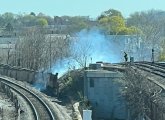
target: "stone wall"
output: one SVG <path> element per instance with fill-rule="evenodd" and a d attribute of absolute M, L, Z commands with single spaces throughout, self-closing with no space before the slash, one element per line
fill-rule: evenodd
<path fill-rule="evenodd" d="M 31 83 L 35 82 L 35 76 L 37 72 L 35 72 L 35 71 L 23 68 L 16 67 L 12 67 L 7 65 L 1 64 L 0 67 L 0 74 L 3 75 L 14 78 L 21 81 L 25 81 Z"/>

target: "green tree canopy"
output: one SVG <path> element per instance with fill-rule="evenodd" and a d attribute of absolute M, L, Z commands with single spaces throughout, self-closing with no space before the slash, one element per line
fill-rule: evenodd
<path fill-rule="evenodd" d="M 135 35 L 139 34 L 142 34 L 142 31 L 138 28 L 134 26 L 130 26 L 132 27 L 126 27 L 126 29 L 127 29 L 125 33 L 128 34 L 137 34 Z"/>
<path fill-rule="evenodd" d="M 49 25 L 48 24 L 48 23 L 46 19 L 44 18 L 39 18 L 38 21 L 38 25 L 43 26 Z"/>
<path fill-rule="evenodd" d="M 33 12 L 32 12 L 29 14 L 35 16 L 37 15 Z"/>
<path fill-rule="evenodd" d="M 106 16 L 102 18 L 99 20 L 99 22 L 102 26 L 103 24 L 104 29 L 105 29 L 109 32 L 107 33 L 114 34 L 118 34 L 125 29 L 125 22 L 123 18 L 119 16 L 114 16 L 108 17 L 110 16 Z"/>
<path fill-rule="evenodd" d="M 109 9 L 108 11 L 104 11 L 99 17 L 98 20 L 101 26 L 101 28 L 102 28 L 108 32 L 109 34 L 118 35 L 124 35 L 141 33 L 140 29 L 136 28 L 138 27 L 133 26 L 127 27 L 125 23 L 125 20 L 122 15 L 121 12 L 113 9 Z"/>
<path fill-rule="evenodd" d="M 89 24 L 88 25 L 89 21 L 90 21 L 88 16 L 77 16 L 71 17 L 67 16 L 63 16 L 61 19 L 64 24 L 65 24 L 65 23 L 69 25 L 65 30 L 66 30 L 70 33 L 73 33 L 78 32 L 83 29 L 88 28 Z"/>
<path fill-rule="evenodd" d="M 123 18 L 123 17 L 120 11 L 114 9 L 110 9 L 108 10 L 103 12 L 98 18 L 98 20 L 103 19 L 101 18 L 107 17 L 118 16 Z"/>
<path fill-rule="evenodd" d="M 21 21 L 23 25 L 28 26 L 32 26 L 36 25 L 36 22 L 37 18 L 35 16 L 31 15 L 27 14 L 29 15 L 25 15 L 20 17 L 20 21 Z"/>
<path fill-rule="evenodd" d="M 110 16 L 110 21 L 109 21 L 112 34 L 117 34 L 121 32 L 125 27 L 125 23 L 123 18 L 119 16 L 112 16 L 111 18 Z"/>

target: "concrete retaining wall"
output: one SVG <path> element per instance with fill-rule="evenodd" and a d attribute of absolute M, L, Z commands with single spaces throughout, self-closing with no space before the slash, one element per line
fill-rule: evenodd
<path fill-rule="evenodd" d="M 99 70 L 86 70 L 84 76 L 84 99 L 85 97 L 88 101 L 89 99 L 89 105 L 93 106 L 92 107 L 92 115 L 93 119 L 120 119 L 125 120 L 127 117 L 126 105 L 123 98 L 119 97 L 119 95 L 121 96 L 120 90 L 120 86 L 119 82 L 122 78 L 123 77 L 121 73 L 112 71 L 101 70 L 97 69 Z"/>
<path fill-rule="evenodd" d="M 0 67 L 0 74 L 3 75 L 14 78 L 21 81 L 26 81 L 30 83 L 36 82 L 35 81 L 35 75 L 38 73 L 36 72 L 35 71 L 23 68 L 13 67 L 6 65 L 1 64 Z"/>

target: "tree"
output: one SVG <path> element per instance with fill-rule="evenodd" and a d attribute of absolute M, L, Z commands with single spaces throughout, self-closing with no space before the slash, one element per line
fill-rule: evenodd
<path fill-rule="evenodd" d="M 0 26 L 3 27 L 4 27 L 5 21 L 3 17 L 2 16 L 1 14 L 0 16 Z"/>
<path fill-rule="evenodd" d="M 164 24 L 165 17 L 165 13 L 164 12 L 164 17 L 159 15 L 160 14 L 162 14 L 162 11 L 148 10 L 150 11 L 144 12 L 137 12 L 131 15 L 130 18 L 127 19 L 127 25 L 130 26 L 134 26 L 140 29 L 142 32 L 144 36 L 146 41 L 152 41 L 154 45 L 155 44 L 154 42 L 159 40 L 159 39 L 161 36 L 162 28 Z M 159 19 L 156 18 L 159 17 Z"/>
<path fill-rule="evenodd" d="M 159 61 L 163 61 L 164 63 L 165 59 L 165 51 L 164 50 L 160 53 L 159 57 Z"/>
<path fill-rule="evenodd" d="M 132 27 L 128 27 L 128 29 L 127 33 L 130 34 L 135 35 L 142 34 L 142 31 L 138 28 L 134 26 L 130 26 Z"/>
<path fill-rule="evenodd" d="M 98 20 L 103 19 L 101 18 L 107 17 L 118 16 L 122 18 L 123 18 L 123 17 L 120 11 L 114 9 L 110 9 L 108 10 L 103 12 L 98 18 Z"/>
<path fill-rule="evenodd" d="M 34 27 L 28 29 L 21 34 L 20 39 L 17 44 L 16 51 L 16 56 L 17 62 L 18 64 L 19 63 L 21 67 L 23 67 L 35 70 L 48 70 L 49 65 L 50 67 L 50 62 L 52 62 L 52 65 L 56 63 L 57 61 L 69 56 L 70 51 L 69 47 L 70 43 L 69 44 L 70 40 L 65 38 L 67 37 L 65 36 L 60 36 L 52 34 L 45 34 L 45 32 L 43 28 L 41 27 Z M 49 56 L 51 53 L 51 59 L 50 56 Z M 51 44 L 51 48 L 50 46 Z"/>
<path fill-rule="evenodd" d="M 31 12 L 30 15 L 35 16 L 37 15 L 33 12 Z"/>
<path fill-rule="evenodd" d="M 159 61 L 165 61 L 165 40 L 162 40 L 162 43 L 160 47 L 161 47 L 161 49 L 159 57 Z"/>
<path fill-rule="evenodd" d="M 9 12 L 5 12 L 7 13 L 2 14 L 2 18 L 4 19 L 5 24 L 4 25 L 8 24 L 9 23 L 13 24 L 15 19 L 14 16 L 14 14 Z"/>
<path fill-rule="evenodd" d="M 23 31 L 24 33 L 21 38 L 17 46 L 19 47 L 17 47 L 18 55 L 16 56 L 20 57 L 17 59 L 20 60 L 21 66 L 24 67 L 31 69 L 37 70 L 41 68 L 42 68 L 43 63 L 45 58 L 43 57 L 45 42 L 46 44 L 45 40 L 45 36 L 43 30 L 44 29 L 32 28 L 30 29 L 26 30 L 28 31 Z"/>
<path fill-rule="evenodd" d="M 13 25 L 12 27 L 11 23 L 8 23 L 6 26 L 6 31 L 10 32 L 13 31 Z"/>
<path fill-rule="evenodd" d="M 80 32 L 81 30 L 87 28 L 88 26 L 87 21 L 90 19 L 87 17 L 80 16 L 76 16 L 74 17 L 70 17 L 69 21 L 70 27 L 69 25 L 69 29 L 71 32 L 72 33 Z"/>
<path fill-rule="evenodd" d="M 143 41 L 143 46 L 147 46 L 142 50 L 146 53 L 148 53 L 152 49 L 153 49 L 158 53 L 160 50 L 161 38 L 163 35 L 165 22 L 165 12 L 152 10 L 150 10 L 146 12 L 137 12 L 131 15 L 130 18 L 127 19 L 127 25 L 130 26 L 134 26 L 141 30 L 141 37 Z M 148 58 L 152 56 L 146 56 Z M 158 57 L 157 55 L 156 58 Z M 160 19 L 157 19 L 158 18 Z"/>
<path fill-rule="evenodd" d="M 111 29 L 110 27 L 112 34 L 116 34 L 116 35 L 122 31 L 123 31 L 123 30 L 125 27 L 125 23 L 123 18 L 119 16 L 113 16 L 111 17 L 109 23 L 110 21 L 110 25 Z"/>
<path fill-rule="evenodd" d="M 37 21 L 37 18 L 35 16 L 31 15 L 27 14 L 29 15 L 24 15 L 19 17 L 19 22 L 20 20 L 23 25 L 24 26 L 28 27 L 29 26 L 35 26 Z"/>
<path fill-rule="evenodd" d="M 38 20 L 39 18 L 43 18 L 46 19 L 49 25 L 54 25 L 54 18 L 50 17 L 52 16 L 45 15 L 45 14 L 40 12 L 37 16 Z"/>
<path fill-rule="evenodd" d="M 69 58 L 71 53 L 70 48 L 70 41 L 71 43 L 69 36 L 61 35 L 60 37 L 57 35 L 51 35 L 51 33 L 49 37 L 48 35 L 48 38 L 49 44 L 46 49 L 47 50 L 47 54 L 50 56 L 48 56 L 50 64 L 50 68 L 52 68 L 52 65 L 55 64 L 57 63 L 55 62 L 63 61 L 63 59 L 68 58 Z"/>
<path fill-rule="evenodd" d="M 40 26 L 48 24 L 52 25 L 54 24 L 53 19 L 52 17 L 44 15 L 43 13 L 39 13 L 37 16 L 34 12 L 29 13 L 31 14 L 22 14 L 16 15 L 14 24 L 13 25 L 17 27 L 15 28 L 19 28 L 24 26 L 25 27 L 33 26 L 42 25 Z M 48 22 L 46 23 L 45 21 L 46 21 Z M 44 20 L 42 19 L 46 19 Z"/>
<path fill-rule="evenodd" d="M 147 116 L 151 119 L 153 119 L 153 114 L 157 114 L 157 118 L 155 119 L 159 119 L 159 117 L 158 116 L 162 114 L 161 108 L 162 110 L 163 101 L 160 94 L 162 88 L 161 88 L 158 86 L 153 82 L 148 80 L 148 78 L 138 70 L 130 68 L 126 68 L 124 75 L 124 77 L 122 81 L 123 87 L 121 90 L 123 95 L 124 96 L 127 103 L 127 106 L 129 110 L 131 119 L 135 120 L 136 119 L 143 118 L 146 116 Z M 157 110 L 158 110 L 158 112 L 154 112 Z M 153 107 L 154 106 L 156 107 Z"/>
<path fill-rule="evenodd" d="M 83 30 L 77 34 L 76 35 L 75 39 L 72 40 L 71 49 L 73 59 L 77 62 L 80 67 L 85 68 L 87 64 L 88 61 L 89 63 L 89 60 L 93 51 L 93 47 L 94 47 L 92 42 L 93 42 L 91 38 L 92 38 L 95 36 L 91 33 L 94 31 Z"/>
<path fill-rule="evenodd" d="M 138 31 L 135 31 L 136 27 L 135 26 L 127 27 L 125 23 L 125 21 L 121 13 L 121 12 L 118 11 L 113 9 L 109 9 L 108 11 L 104 11 L 98 18 L 99 24 L 100 22 L 101 28 L 102 28 L 108 32 L 109 34 L 118 35 L 124 35 L 133 34 Z"/>
<path fill-rule="evenodd" d="M 125 28 L 125 22 L 123 18 L 119 16 L 113 16 L 111 17 L 105 17 L 100 19 L 99 22 L 102 26 L 103 25 L 104 28 L 111 34 L 115 34 L 116 35 L 123 31 Z"/>
<path fill-rule="evenodd" d="M 44 18 L 39 18 L 38 21 L 38 25 L 43 27 L 44 26 L 48 25 L 48 23 L 46 19 Z"/>
<path fill-rule="evenodd" d="M 10 56 L 11 58 L 11 52 L 10 54 L 11 50 L 11 45 L 10 47 L 11 43 L 12 42 L 8 42 L 8 48 L 7 55 L 7 59 L 6 63 L 9 64 Z"/>
<path fill-rule="evenodd" d="M 45 14 L 41 12 L 36 16 L 40 17 L 44 17 L 45 15 Z"/>

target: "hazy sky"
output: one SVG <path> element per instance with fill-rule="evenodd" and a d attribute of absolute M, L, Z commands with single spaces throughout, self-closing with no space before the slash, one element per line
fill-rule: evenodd
<path fill-rule="evenodd" d="M 22 13 L 28 13 L 33 12 L 37 13 L 41 12 L 51 16 L 57 15 L 60 16 L 64 15 L 77 16 L 75 15 L 89 16 L 93 18 L 96 17 L 102 13 L 100 12 L 102 12 L 111 8 L 121 11 L 125 18 L 126 17 L 130 16 L 128 15 L 135 12 L 136 11 L 142 11 L 146 10 L 153 9 L 165 10 L 165 0 L 0 0 L 0 14 L 4 13 L 5 12 Z"/>

